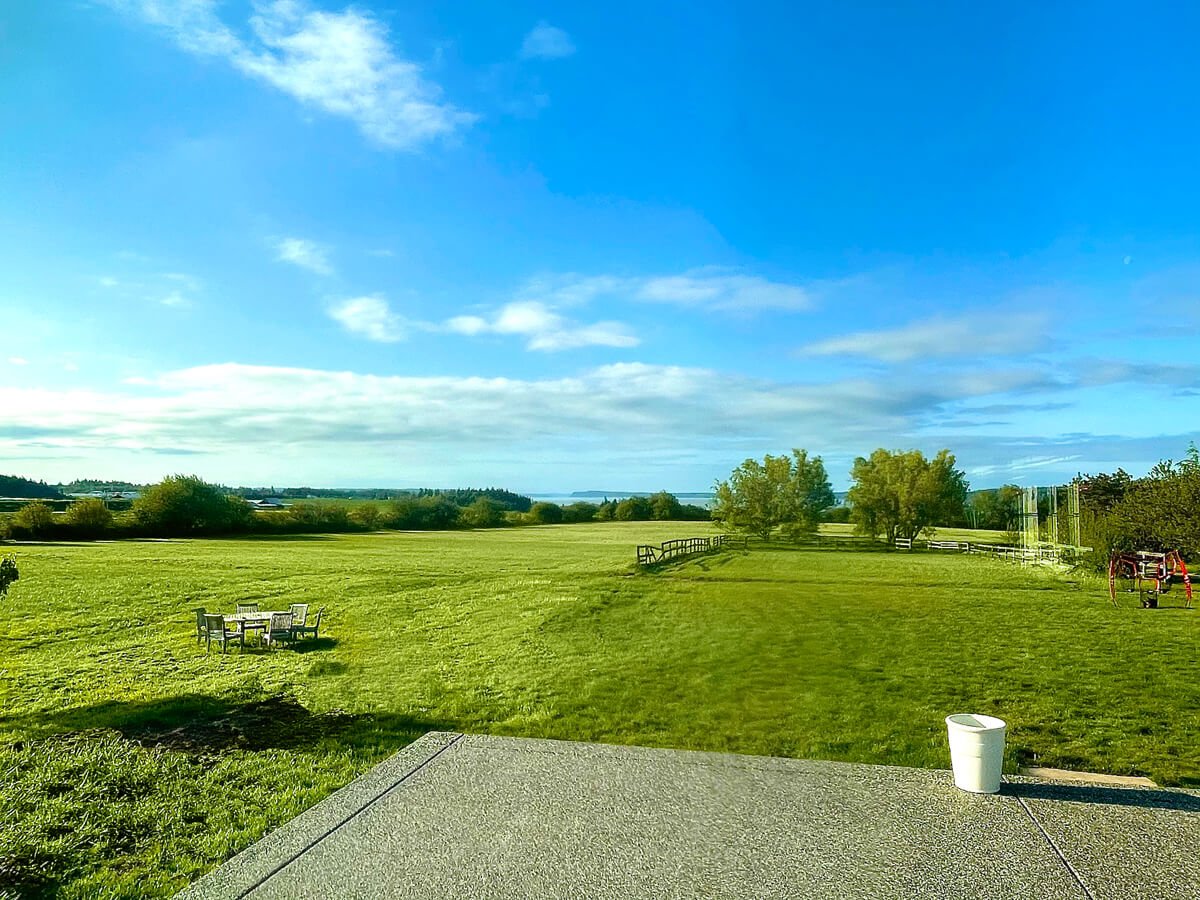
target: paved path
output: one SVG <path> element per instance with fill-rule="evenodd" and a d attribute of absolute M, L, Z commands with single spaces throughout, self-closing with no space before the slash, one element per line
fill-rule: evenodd
<path fill-rule="evenodd" d="M 1104 787 L 1012 779 L 996 797 L 959 792 L 944 771 L 439 733 L 432 732 L 237 856 L 180 895 L 187 898 L 554 898 L 721 897 L 874 898 L 925 897 L 1200 898 L 1200 792 Z"/>

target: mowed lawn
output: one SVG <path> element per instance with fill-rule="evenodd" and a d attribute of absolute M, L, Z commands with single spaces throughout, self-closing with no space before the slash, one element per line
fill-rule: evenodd
<path fill-rule="evenodd" d="M 435 729 L 935 767 L 948 767 L 943 717 L 959 710 L 997 714 L 1010 722 L 1008 768 L 1028 763 L 1149 776 L 1166 784 L 1200 784 L 1200 622 L 1193 610 L 1112 608 L 1102 581 L 1056 575 L 962 555 L 761 546 L 704 557 L 646 574 L 633 570 L 634 544 L 710 532 L 697 523 L 609 523 L 472 532 L 376 534 L 322 538 L 140 542 L 17 547 L 21 576 L 0 611 L 0 892 L 67 897 L 168 895 L 427 730 Z M 302 651 L 207 653 L 193 641 L 193 606 L 230 612 L 239 599 L 275 609 L 296 601 L 328 606 L 321 642 Z"/>

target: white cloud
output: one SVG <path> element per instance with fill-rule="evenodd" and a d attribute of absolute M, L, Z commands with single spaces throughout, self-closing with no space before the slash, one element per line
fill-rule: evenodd
<path fill-rule="evenodd" d="M 755 311 L 759 310 L 800 311 L 812 307 L 812 298 L 804 288 L 794 285 L 769 281 L 760 277 L 701 270 L 692 274 L 647 279 L 640 286 L 637 295 L 642 300 L 728 311 Z"/>
<path fill-rule="evenodd" d="M 602 296 L 629 301 L 663 303 L 718 312 L 801 311 L 813 307 L 813 296 L 805 287 L 720 268 L 708 267 L 673 275 L 630 277 L 607 275 L 586 276 L 572 273 L 540 276 L 529 280 L 519 292 L 520 296 L 558 305 L 584 304 Z"/>
<path fill-rule="evenodd" d="M 609 321 L 583 325 L 568 320 L 543 303 L 536 301 L 515 301 L 504 306 L 490 319 L 473 315 L 456 316 L 446 321 L 443 328 L 456 333 L 472 336 L 489 333 L 526 337 L 528 350 L 557 351 L 588 346 L 631 347 L 641 342 L 623 323 Z"/>
<path fill-rule="evenodd" d="M 174 308 L 184 308 L 192 306 L 191 300 L 182 294 L 180 291 L 176 290 L 169 293 L 158 301 L 163 305 Z"/>
<path fill-rule="evenodd" d="M 19 356 L 11 356 L 6 360 L 10 365 L 17 366 L 23 366 L 28 365 L 28 360 Z"/>
<path fill-rule="evenodd" d="M 567 32 L 542 20 L 523 39 L 520 56 L 525 59 L 557 59 L 567 57 L 575 53 L 576 49 Z"/>
<path fill-rule="evenodd" d="M 989 313 L 950 317 L 940 316 L 912 323 L 895 329 L 857 332 L 816 342 L 801 348 L 802 354 L 825 356 L 836 355 L 859 356 L 890 363 L 900 363 L 920 359 L 969 356 L 974 357 L 1014 354 L 1034 350 L 1046 340 L 1047 320 L 1045 316 L 1033 314 L 1000 315 Z"/>
<path fill-rule="evenodd" d="M 249 35 L 243 38 L 219 18 L 214 0 L 107 0 L 113 7 L 168 31 L 182 48 L 193 54 L 223 58 L 240 71 L 274 86 L 305 104 L 353 121 L 367 138 L 385 147 L 412 150 L 436 138 L 448 136 L 478 118 L 441 100 L 441 89 L 423 76 L 419 66 L 394 54 L 386 26 L 370 15 L 351 7 L 337 13 L 314 9 L 300 0 L 276 0 L 258 3 L 248 23 Z"/>
<path fill-rule="evenodd" d="M 392 343 L 404 340 L 407 336 L 407 330 L 403 319 L 392 312 L 386 300 L 378 296 L 363 296 L 342 301 L 329 309 L 329 315 L 338 322 L 350 333 L 378 342 Z"/>
<path fill-rule="evenodd" d="M 129 277 L 123 274 L 120 278 L 106 275 L 97 278 L 97 284 L 121 298 L 179 308 L 191 307 L 194 303 L 194 296 L 203 289 L 199 279 L 189 274 L 180 272 L 158 272 L 142 271 Z M 130 262 L 149 262 L 145 258 L 136 261 L 131 255 Z"/>
<path fill-rule="evenodd" d="M 288 237 L 282 239 L 275 245 L 277 261 L 287 262 L 321 275 L 332 275 L 334 270 L 328 259 L 328 253 L 327 249 L 311 241 L 299 238 Z"/>
<path fill-rule="evenodd" d="M 206 454 L 193 470 L 216 480 L 297 479 L 294 483 L 347 484 L 443 483 L 476 477 L 502 480 L 519 489 L 534 482 L 550 487 L 567 473 L 582 472 L 590 487 L 609 487 L 598 479 L 637 477 L 636 484 L 703 487 L 745 458 L 800 445 L 822 454 L 835 479 L 843 476 L 853 458 L 877 446 L 919 446 L 927 452 L 950 446 L 963 467 L 981 476 L 1025 470 L 1041 484 L 1064 480 L 1076 471 L 1131 470 L 1177 454 L 1195 434 L 1094 435 L 1008 429 L 1007 433 L 934 433 L 928 428 L 941 412 L 981 399 L 983 392 L 1052 392 L 1061 387 L 1032 369 L 994 372 L 967 379 L 907 380 L 895 377 L 798 383 L 734 375 L 709 369 L 629 363 L 604 366 L 564 377 L 522 378 L 380 376 L 344 371 L 219 364 L 130 379 L 110 390 L 8 387 L 0 412 L 0 460 L 18 460 L 38 478 L 54 469 L 70 478 L 82 459 L 144 479 L 160 477 L 152 461 L 174 454 Z M 521 422 L 521 428 L 495 428 L 496 421 Z"/>

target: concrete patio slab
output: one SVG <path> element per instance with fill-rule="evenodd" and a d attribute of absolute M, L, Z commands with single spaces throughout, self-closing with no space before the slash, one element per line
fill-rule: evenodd
<path fill-rule="evenodd" d="M 954 789 L 949 772 L 877 766 L 548 741 L 431 733 L 242 853 L 179 895 L 190 900 L 351 897 L 679 897 L 1163 897 L 1200 895 L 1200 797 L 1192 792 L 1069 785 L 1017 778 L 997 796 L 974 796 Z"/>

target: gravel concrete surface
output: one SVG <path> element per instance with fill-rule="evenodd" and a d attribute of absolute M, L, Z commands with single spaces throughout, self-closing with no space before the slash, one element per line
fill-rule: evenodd
<path fill-rule="evenodd" d="M 1200 793 L 1187 791 L 1115 787 L 1011 777 L 997 796 L 976 796 L 955 789 L 948 771 L 440 733 L 430 733 L 234 858 L 178 895 L 189 900 L 225 898 L 567 898 L 692 897 L 903 898 L 914 897 L 1163 898 L 1200 896 Z"/>

